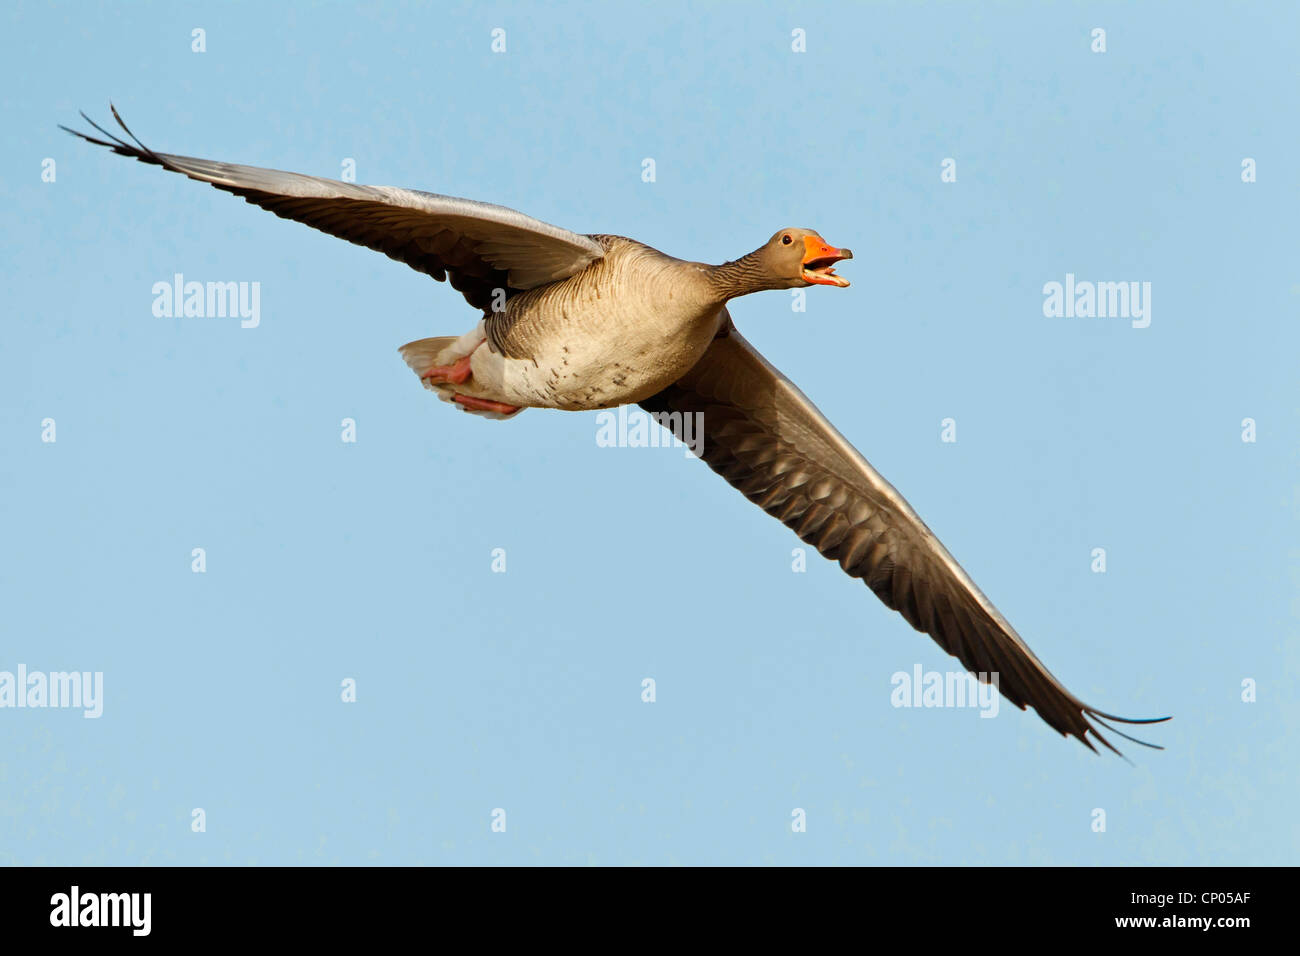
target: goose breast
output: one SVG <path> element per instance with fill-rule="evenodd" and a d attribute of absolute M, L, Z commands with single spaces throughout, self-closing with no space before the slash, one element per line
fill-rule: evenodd
<path fill-rule="evenodd" d="M 679 379 L 701 358 L 723 322 L 723 310 L 707 283 L 701 264 L 675 259 L 634 240 L 611 236 L 593 236 L 606 250 L 606 255 L 573 277 L 510 297 L 503 312 L 488 315 L 484 326 L 492 356 L 475 356 L 475 376 L 479 375 L 479 363 L 500 365 L 482 370 L 514 404 L 575 410 L 605 408 L 640 401 Z"/>

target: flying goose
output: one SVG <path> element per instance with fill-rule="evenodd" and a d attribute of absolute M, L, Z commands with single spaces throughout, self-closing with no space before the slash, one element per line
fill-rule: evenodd
<path fill-rule="evenodd" d="M 861 455 L 800 391 L 737 331 L 726 308 L 731 300 L 755 292 L 813 286 L 848 287 L 834 266 L 853 255 L 806 228 L 782 228 L 754 252 L 718 266 L 674 258 L 634 240 L 606 234 L 581 235 L 497 205 L 394 187 L 366 186 L 287 172 L 153 152 L 139 141 L 110 106 L 130 144 L 84 117 L 105 139 L 61 127 L 89 142 L 235 194 L 274 213 L 383 253 L 456 288 L 483 317 L 464 335 L 426 338 L 401 346 L 401 355 L 429 389 L 468 412 L 496 419 L 512 418 L 525 408 L 602 409 L 637 402 L 681 437 L 686 414 L 702 415 L 704 461 L 738 490 L 844 569 L 981 679 L 995 673 L 1000 693 L 1021 709 L 1031 705 L 1049 726 L 1097 751 L 1088 735 L 1118 754 L 1096 725 L 1143 744 L 1104 722 L 1155 723 L 1169 718 L 1134 720 L 1099 711 L 1072 695 L 1046 668 L 898 492 Z"/>

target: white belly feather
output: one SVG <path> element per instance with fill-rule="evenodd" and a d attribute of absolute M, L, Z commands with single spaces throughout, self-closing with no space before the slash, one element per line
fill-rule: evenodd
<path fill-rule="evenodd" d="M 507 350 L 527 358 L 508 358 L 485 345 L 474 353 L 472 364 L 476 392 L 513 405 L 575 410 L 605 408 L 640 401 L 677 380 L 699 360 L 720 327 L 722 306 L 710 300 L 705 286 L 695 284 L 688 265 L 629 241 L 626 248 L 615 247 L 607 258 L 571 279 L 513 297 L 507 304 Z"/>

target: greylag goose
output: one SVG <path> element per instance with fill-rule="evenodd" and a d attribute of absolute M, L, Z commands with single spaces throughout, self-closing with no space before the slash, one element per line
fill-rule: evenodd
<path fill-rule="evenodd" d="M 1049 726 L 1095 750 L 1090 736 L 1118 754 L 1096 725 L 1145 745 L 1104 722 L 1152 723 L 1169 718 L 1134 720 L 1099 711 L 1076 698 L 1051 674 L 903 498 L 829 422 L 809 400 L 737 331 L 726 308 L 732 299 L 760 291 L 850 284 L 835 272 L 836 264 L 853 256 L 807 228 L 784 228 L 750 254 L 718 266 L 677 259 L 629 238 L 571 232 L 500 206 L 400 188 L 360 185 L 293 173 L 154 152 L 142 144 L 112 110 L 129 143 L 89 121 L 104 139 L 62 127 L 89 142 L 235 194 L 273 213 L 383 253 L 457 289 L 482 318 L 464 335 L 421 339 L 401 347 L 400 353 L 426 386 L 466 411 L 492 418 L 511 418 L 527 407 L 585 411 L 638 402 L 680 437 L 687 414 L 703 424 L 703 461 L 750 499 L 867 586 L 889 607 L 985 681 L 992 674 L 1001 693 L 1020 709 L 1032 706 Z"/>

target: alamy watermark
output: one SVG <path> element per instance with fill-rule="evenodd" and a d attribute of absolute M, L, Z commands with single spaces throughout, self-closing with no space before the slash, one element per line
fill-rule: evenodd
<path fill-rule="evenodd" d="M 999 672 L 980 672 L 978 676 L 972 672 L 924 672 L 920 663 L 914 665 L 912 673 L 897 671 L 891 677 L 891 705 L 896 708 L 979 708 L 981 718 L 995 718 L 999 710 Z"/>
<path fill-rule="evenodd" d="M 25 665 L 20 663 L 16 672 L 0 671 L 0 708 L 83 708 L 83 717 L 87 719 L 99 718 L 103 711 L 103 672 L 52 672 L 28 671 Z"/>
<path fill-rule="evenodd" d="M 1045 317 L 1066 318 L 1130 318 L 1132 328 L 1147 328 L 1151 322 L 1151 282 L 1147 281 L 1077 281 L 1074 273 L 1066 273 L 1065 282 L 1048 281 L 1042 288 L 1044 299 L 1042 310 Z"/>
<path fill-rule="evenodd" d="M 151 931 L 151 892 L 113 893 L 83 892 L 79 886 L 74 884 L 68 893 L 57 893 L 51 896 L 50 925 L 56 927 L 117 927 L 130 928 L 134 936 L 148 936 Z"/>
<path fill-rule="evenodd" d="M 175 273 L 171 282 L 161 281 L 154 283 L 151 290 L 154 297 L 152 311 L 154 317 L 181 318 L 241 318 L 241 328 L 256 328 L 260 323 L 260 281 L 201 282 L 185 280 L 182 273 Z"/>
<path fill-rule="evenodd" d="M 700 412 L 649 412 L 624 405 L 615 410 L 601 410 L 596 417 L 597 426 L 596 441 L 597 447 L 685 447 L 687 456 L 703 457 L 704 445 L 704 414 Z"/>

